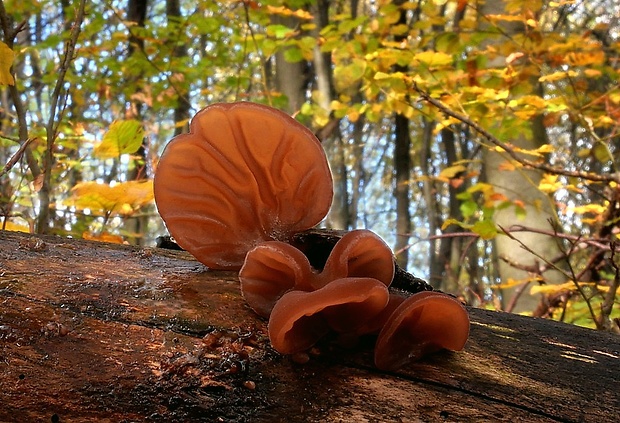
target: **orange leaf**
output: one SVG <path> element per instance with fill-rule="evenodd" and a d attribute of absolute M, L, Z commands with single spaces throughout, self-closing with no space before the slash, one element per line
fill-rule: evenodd
<path fill-rule="evenodd" d="M 488 199 L 491 201 L 507 201 L 507 197 L 503 194 L 499 193 L 492 193 L 489 197 Z"/>
<path fill-rule="evenodd" d="M 0 41 L 0 85 L 14 85 L 15 83 L 14 79 L 10 71 L 15 55 L 14 51 L 10 48 L 4 43 Z"/>

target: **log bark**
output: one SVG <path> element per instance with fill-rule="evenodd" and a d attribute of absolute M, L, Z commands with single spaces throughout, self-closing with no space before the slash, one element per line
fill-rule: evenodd
<path fill-rule="evenodd" d="M 620 337 L 551 321 L 470 308 L 471 336 L 462 353 L 440 352 L 393 374 L 379 371 L 372 366 L 371 344 L 345 349 L 326 343 L 309 352 L 310 361 L 303 365 L 270 349 L 264 321 L 254 315 L 239 294 L 237 273 L 208 270 L 186 253 L 4 232 L 0 232 L 0 422 L 170 422 L 245 422 L 330 422 L 462 422 L 466 421 L 597 422 L 620 421 Z"/>

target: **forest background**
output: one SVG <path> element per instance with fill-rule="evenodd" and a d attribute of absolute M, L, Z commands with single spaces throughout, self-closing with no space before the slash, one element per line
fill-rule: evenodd
<path fill-rule="evenodd" d="M 334 205 L 323 225 L 337 229 L 368 228 L 380 234 L 393 248 L 400 265 L 442 290 L 459 296 L 469 304 L 551 318 L 605 330 L 619 331 L 619 260 L 616 253 L 620 204 L 620 178 L 617 161 L 620 144 L 620 3 L 614 0 L 290 0 L 187 1 L 183 0 L 28 1 L 0 0 L 0 211 L 2 229 L 53 234 L 148 246 L 166 231 L 153 203 L 152 178 L 164 145 L 175 135 L 186 131 L 190 117 L 209 103 L 245 100 L 266 103 L 288 112 L 314 131 L 325 147 L 335 179 Z"/>

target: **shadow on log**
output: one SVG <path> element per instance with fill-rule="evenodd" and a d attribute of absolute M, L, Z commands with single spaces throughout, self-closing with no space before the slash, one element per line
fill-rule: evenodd
<path fill-rule="evenodd" d="M 312 351 L 305 365 L 273 352 L 266 336 L 266 325 L 245 304 L 239 293 L 237 273 L 208 270 L 186 253 L 0 232 L 0 422 L 134 422 L 201 422 L 319 422 L 330 421 L 355 422 L 463 422 L 467 421 L 588 422 L 620 421 L 620 337 L 546 320 L 469 308 L 472 323 L 470 339 L 462 353 L 441 352 L 393 374 L 374 369 L 370 345 L 347 350 L 325 343 Z"/>

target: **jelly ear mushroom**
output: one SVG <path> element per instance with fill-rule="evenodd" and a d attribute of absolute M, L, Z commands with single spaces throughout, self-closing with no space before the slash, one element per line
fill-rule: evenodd
<path fill-rule="evenodd" d="M 268 317 L 276 302 L 287 292 L 292 289 L 307 291 L 312 289 L 310 283 L 313 276 L 309 262 L 305 255 L 295 247 L 280 241 L 271 241 L 261 244 L 248 252 L 244 263 L 239 273 L 241 292 L 249 306 L 258 314 L 263 317 Z"/>
<path fill-rule="evenodd" d="M 383 283 L 371 278 L 343 278 L 331 282 L 324 287 L 313 292 L 291 291 L 283 295 L 272 310 L 268 326 L 269 337 L 273 347 L 282 354 L 291 354 L 305 350 L 311 347 L 327 333 L 333 331 L 340 333 L 355 332 L 357 328 L 372 319 L 384 309 L 388 301 L 388 289 Z"/>
<path fill-rule="evenodd" d="M 224 104 L 214 104 L 199 111 L 191 121 L 189 133 L 177 136 L 166 147 L 155 172 L 154 191 L 157 207 L 170 233 L 181 247 L 188 251 L 207 266 L 216 269 L 239 270 L 248 251 L 263 241 L 275 240 L 286 241 L 295 233 L 311 228 L 321 221 L 330 208 L 333 194 L 331 173 L 322 146 L 312 132 L 286 114 L 267 106 L 245 102 Z"/>
<path fill-rule="evenodd" d="M 395 370 L 428 354 L 443 349 L 457 351 L 462 350 L 468 338 L 470 325 L 468 313 L 460 303 L 448 295 L 435 292 L 422 292 L 413 295 L 401 303 L 394 311 L 379 334 L 375 349 L 375 364 L 379 369 L 388 371 Z"/>
<path fill-rule="evenodd" d="M 336 243 L 327 260 L 318 283 L 323 286 L 332 280 L 347 277 L 367 277 L 376 279 L 382 282 L 387 286 L 391 284 L 395 269 L 394 259 L 391 249 L 378 235 L 369 230 L 359 229 L 347 233 Z"/>

